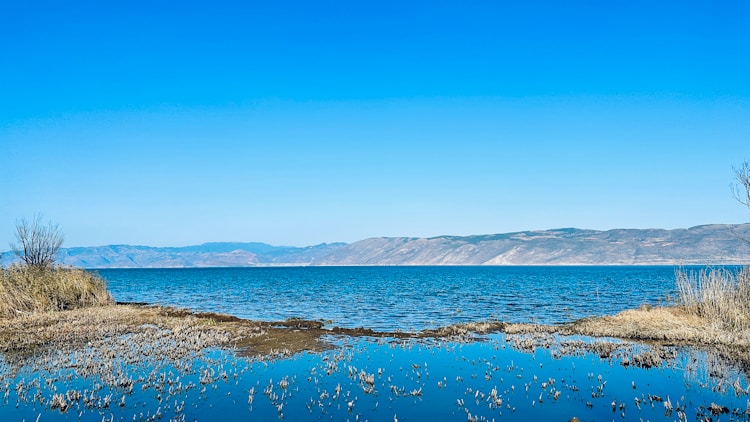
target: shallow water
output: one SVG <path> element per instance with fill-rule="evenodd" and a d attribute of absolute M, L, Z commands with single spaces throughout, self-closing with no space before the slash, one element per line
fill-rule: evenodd
<path fill-rule="evenodd" d="M 114 363 L 114 373 L 122 369 L 133 381 L 132 388 L 104 383 L 101 378 L 77 375 L 76 368 L 45 370 L 26 368 L 17 373 L 0 370 L 0 419 L 7 420 L 140 420 L 162 419 L 167 420 L 387 420 L 412 421 L 427 420 L 567 420 L 574 416 L 584 420 L 695 420 L 708 415 L 717 420 L 748 420 L 748 398 L 746 390 L 738 395 L 727 383 L 722 384 L 689 367 L 693 357 L 682 352 L 671 365 L 648 369 L 621 366 L 618 359 L 602 359 L 593 353 L 556 357 L 551 350 L 538 349 L 530 353 L 513 349 L 501 333 L 470 343 L 332 338 L 338 347 L 328 352 L 261 361 L 217 351 L 175 364 L 152 359 L 136 363 Z M 65 412 L 50 408 L 51 397 L 56 393 L 64 395 L 70 390 L 82 391 L 84 399 L 69 400 Z M 708 409 L 714 403 L 727 408 L 728 413 L 713 416 Z M 747 388 L 747 379 L 735 374 L 741 388 Z M 109 396 L 109 405 L 100 406 Z M 672 412 L 663 404 L 669 401 Z"/>
<path fill-rule="evenodd" d="M 281 320 L 293 317 L 327 321 L 340 327 L 365 327 L 380 331 L 418 330 L 462 322 L 496 319 L 511 322 L 559 323 L 593 315 L 610 314 L 645 304 L 659 304 L 675 292 L 675 267 L 666 266 L 628 267 L 330 267 L 100 270 L 116 300 L 155 303 L 230 314 L 254 320 Z"/>
<path fill-rule="evenodd" d="M 107 349 L 86 349 L 74 357 L 54 352 L 20 359 L 0 355 L 0 420 L 144 421 L 149 420 L 401 420 L 568 420 L 575 415 L 582 421 L 609 420 L 750 420 L 749 382 L 745 374 L 730 368 L 717 371 L 710 357 L 694 349 L 676 349 L 677 359 L 650 369 L 621 365 L 621 355 L 604 358 L 595 353 L 561 354 L 557 348 L 522 350 L 513 347 L 514 336 L 495 334 L 470 342 L 329 337 L 333 350 L 260 360 L 217 350 L 170 360 L 162 355 L 111 357 Z M 251 319 L 278 320 L 290 317 L 330 320 L 330 324 L 348 327 L 366 326 L 378 330 L 414 330 L 459 322 L 491 319 L 556 323 L 592 315 L 609 314 L 646 303 L 657 304 L 674 291 L 674 267 L 359 267 L 355 268 L 265 268 L 162 270 L 101 270 L 117 300 L 156 303 L 231 314 Z M 727 413 L 711 413 L 711 407 L 725 409 Z M 65 398 L 65 411 L 55 404 Z M 634 353 L 648 346 L 634 345 Z"/>

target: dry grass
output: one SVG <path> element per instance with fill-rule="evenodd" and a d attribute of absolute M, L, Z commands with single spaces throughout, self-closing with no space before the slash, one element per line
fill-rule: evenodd
<path fill-rule="evenodd" d="M 182 341 L 192 343 L 209 338 L 214 338 L 208 345 L 227 343 L 230 337 L 217 321 L 209 317 L 201 317 L 169 308 L 137 306 L 133 305 L 108 305 L 45 313 L 31 313 L 1 320 L 0 337 L 0 351 L 28 352 L 44 347 L 66 350 L 109 339 L 118 339 L 123 336 L 163 330 L 170 332 L 173 340 L 179 338 L 178 334 L 189 333 Z"/>
<path fill-rule="evenodd" d="M 704 318 L 718 328 L 735 332 L 744 332 L 750 330 L 750 267 L 746 267 L 737 272 L 721 268 L 714 268 L 697 272 L 680 270 L 676 272 L 680 303 L 688 313 Z"/>
<path fill-rule="evenodd" d="M 311 322 L 308 327 L 302 322 L 263 322 L 244 320 L 227 315 L 210 313 L 193 313 L 188 310 L 156 306 L 109 304 L 111 305 L 43 313 L 29 313 L 9 318 L 0 318 L 0 353 L 33 354 L 48 349 L 65 351 L 78 350 L 88 345 L 109 348 L 116 344 L 118 348 L 147 348 L 155 344 L 168 344 L 166 353 L 177 358 L 185 353 L 198 351 L 208 347 L 226 347 L 238 350 L 243 353 L 260 356 L 296 353 L 305 350 L 322 350 L 327 347 L 320 339 L 322 335 L 330 333 Z"/>
<path fill-rule="evenodd" d="M 615 315 L 579 320 L 568 327 L 573 333 L 601 337 L 613 337 L 637 340 L 653 340 L 680 343 L 706 344 L 715 343 L 718 339 L 706 320 L 677 307 L 658 307 L 628 310 Z M 731 340 L 727 338 L 724 342 Z"/>
<path fill-rule="evenodd" d="M 80 269 L 57 267 L 39 267 L 24 265 L 14 265 L 8 268 L 0 268 L 0 317 L 10 318 L 33 313 L 75 309 L 85 307 L 111 304 L 113 300 L 106 288 L 104 280 L 95 275 Z"/>
<path fill-rule="evenodd" d="M 553 333 L 565 336 L 574 335 L 581 335 L 599 338 L 608 337 L 647 343 L 653 345 L 675 345 L 694 346 L 698 348 L 693 350 L 704 350 L 719 357 L 721 362 L 736 364 L 750 374 L 750 330 L 727 330 L 703 317 L 681 306 L 644 308 L 629 310 L 611 316 L 585 318 L 572 323 L 556 326 L 529 324 L 508 324 L 503 331 L 510 335 L 522 335 L 545 336 Z M 636 364 L 632 356 L 631 361 Z"/>
<path fill-rule="evenodd" d="M 705 346 L 725 346 L 738 349 L 750 349 L 750 330 L 726 330 L 682 306 L 644 308 L 627 310 L 615 315 L 582 319 L 569 324 L 554 326 L 531 324 L 509 324 L 502 330 L 509 334 L 529 333 L 556 333 L 562 335 L 583 335 L 595 337 L 608 337 L 640 341 L 651 341 L 660 343 Z"/>

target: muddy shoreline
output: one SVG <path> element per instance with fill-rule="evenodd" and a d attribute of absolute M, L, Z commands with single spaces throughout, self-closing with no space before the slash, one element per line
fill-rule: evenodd
<path fill-rule="evenodd" d="M 407 412 L 419 402 L 443 395 L 450 383 L 457 405 L 442 410 L 455 415 L 465 411 L 469 420 L 491 420 L 470 412 L 498 413 L 534 412 L 534 406 L 566 400 L 569 414 L 596 414 L 612 400 L 611 410 L 625 416 L 622 385 L 610 384 L 621 393 L 608 396 L 604 390 L 607 381 L 617 382 L 616 370 L 657 368 L 661 371 L 673 371 L 681 377 L 697 376 L 696 387 L 743 398 L 750 394 L 750 366 L 742 336 L 728 336 L 704 326 L 703 320 L 687 318 L 678 308 L 641 309 L 607 317 L 590 318 L 556 326 L 494 322 L 467 323 L 416 332 L 379 332 L 364 328 L 326 327 L 323 322 L 298 319 L 270 322 L 246 320 L 229 315 L 142 304 L 119 304 L 66 311 L 22 315 L 0 321 L 0 411 L 4 400 L 6 416 L 20 407 L 28 420 L 48 412 L 75 413 L 87 420 L 98 420 L 104 415 L 122 414 L 121 419 L 145 420 L 188 420 L 209 417 L 212 401 L 234 400 L 228 404 L 234 413 L 253 412 L 255 397 L 265 396 L 281 418 L 286 414 L 303 418 L 314 412 L 353 416 L 362 405 L 363 415 L 374 415 L 380 390 L 385 412 Z M 634 395 L 632 412 L 664 404 L 666 417 L 672 413 L 670 398 L 649 378 L 626 380 L 625 391 Z M 673 397 L 678 419 L 688 420 L 685 412 L 711 416 L 731 412 L 742 421 L 750 415 L 750 407 L 696 396 L 698 407 L 686 407 L 690 400 Z M 447 373 L 429 381 L 427 362 L 440 353 L 449 365 L 429 364 L 434 371 Z M 281 373 L 264 373 L 262 368 L 291 366 L 296 361 L 300 368 Z M 302 414 L 296 396 L 302 387 L 307 396 Z M 577 374 L 576 367 L 595 367 L 603 364 L 603 370 Z M 600 364 L 578 360 L 572 365 L 561 359 L 591 357 Z M 269 410 L 259 403 L 255 411 L 267 419 Z M 506 353 L 517 353 L 512 360 L 495 359 Z M 411 356 L 404 362 L 394 361 L 394 354 Z M 386 362 L 373 363 L 370 359 L 383 359 L 382 348 L 386 348 Z M 407 406 L 396 405 L 393 400 L 407 400 Z M 486 352 L 472 355 L 478 346 Z"/>
<path fill-rule="evenodd" d="M 0 329 L 0 354 L 21 356 L 37 354 L 42 350 L 72 351 L 111 344 L 113 339 L 122 339 L 124 345 L 132 343 L 133 347 L 142 348 L 150 343 L 161 342 L 169 345 L 167 353 L 176 357 L 210 348 L 230 349 L 241 355 L 255 357 L 292 355 L 304 351 L 323 351 L 332 347 L 326 340 L 326 336 L 337 336 L 400 339 L 431 339 L 464 342 L 476 341 L 486 334 L 505 333 L 516 348 L 527 350 L 539 347 L 548 348 L 561 341 L 553 337 L 588 336 L 596 341 L 567 342 L 561 353 L 575 353 L 577 348 L 592 351 L 604 357 L 614 352 L 611 339 L 646 344 L 657 350 L 667 347 L 684 346 L 708 350 L 750 374 L 750 335 L 746 333 L 729 333 L 675 307 L 631 310 L 612 316 L 594 317 L 559 325 L 520 324 L 495 321 L 459 324 L 416 332 L 380 332 L 365 328 L 324 327 L 323 322 L 297 319 L 272 322 L 246 320 L 229 315 L 136 303 L 119 303 L 114 305 L 50 313 L 30 314 L 3 320 Z"/>

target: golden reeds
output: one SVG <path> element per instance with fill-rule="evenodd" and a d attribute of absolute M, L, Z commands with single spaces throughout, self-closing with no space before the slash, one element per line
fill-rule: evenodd
<path fill-rule="evenodd" d="M 676 271 L 677 286 L 680 304 L 689 312 L 704 318 L 713 324 L 724 329 L 734 331 L 745 331 L 750 329 L 750 267 L 745 267 L 735 272 L 725 268 L 715 268 L 705 269 L 698 272 L 681 270 Z"/>
<path fill-rule="evenodd" d="M 10 318 L 30 313 L 56 311 L 74 309 L 91 306 L 99 306 L 113 303 L 113 299 L 107 290 L 105 282 L 101 277 L 81 269 L 61 267 L 42 267 L 17 264 L 6 268 L 0 268 L 0 317 Z"/>

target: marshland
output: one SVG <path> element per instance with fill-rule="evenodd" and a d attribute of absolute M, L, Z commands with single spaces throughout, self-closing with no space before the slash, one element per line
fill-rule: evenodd
<path fill-rule="evenodd" d="M 110 270 L 97 273 L 61 267 L 33 268 L 17 265 L 2 270 L 3 322 L 0 331 L 0 414 L 8 420 L 205 420 L 235 418 L 310 420 L 420 420 L 428 416 L 458 420 L 546 419 L 615 420 L 746 420 L 750 418 L 747 310 L 748 270 L 740 267 L 613 267 L 535 268 L 419 267 L 150 270 Z M 543 290 L 552 309 L 573 308 L 564 313 L 545 314 L 544 308 L 522 307 L 518 298 L 537 288 L 527 281 L 526 289 L 514 293 L 507 288 L 523 278 L 542 284 L 578 280 L 578 296 L 563 288 Z M 625 298 L 621 293 L 635 280 L 646 296 Z M 460 286 L 468 284 L 481 293 L 471 296 Z M 265 288 L 265 295 L 233 296 Z M 398 279 L 420 288 L 401 290 Z M 409 315 L 394 303 L 414 305 Z M 149 298 L 148 303 L 134 303 L 133 296 Z M 280 296 L 269 305 L 268 294 Z M 380 290 L 391 290 L 389 299 Z M 515 315 L 502 314 L 510 308 Z"/>

